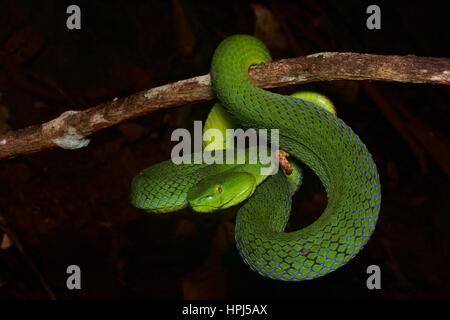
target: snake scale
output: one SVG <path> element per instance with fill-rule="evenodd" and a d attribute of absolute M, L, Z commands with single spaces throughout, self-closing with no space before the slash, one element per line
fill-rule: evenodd
<path fill-rule="evenodd" d="M 312 169 L 322 182 L 327 193 L 328 204 L 325 210 L 317 220 L 305 228 L 291 232 L 283 232 L 290 217 L 292 194 L 288 180 L 282 170 L 264 180 L 246 196 L 236 216 L 235 236 L 237 247 L 244 261 L 255 271 L 266 277 L 279 280 L 298 281 L 316 278 L 327 274 L 343 266 L 363 248 L 374 231 L 378 219 L 381 197 L 379 177 L 372 157 L 359 137 L 338 117 L 311 101 L 274 93 L 255 87 L 248 78 L 248 69 L 252 65 L 271 61 L 270 52 L 260 40 L 246 35 L 234 35 L 223 40 L 214 53 L 211 70 L 213 90 L 221 104 L 243 128 L 268 129 L 279 129 L 279 147 L 293 157 Z M 228 165 L 187 164 L 176 165 L 169 160 L 145 169 L 132 180 L 131 201 L 134 206 L 152 212 L 168 212 L 181 209 L 195 202 L 189 192 L 213 176 L 220 180 L 226 190 L 215 188 L 215 195 L 233 188 L 233 173 Z M 229 180 L 222 178 L 221 173 L 228 173 Z M 205 199 L 214 199 L 210 196 Z"/>

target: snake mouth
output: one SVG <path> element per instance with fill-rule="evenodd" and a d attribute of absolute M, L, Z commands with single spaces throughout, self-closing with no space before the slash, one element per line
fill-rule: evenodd
<path fill-rule="evenodd" d="M 192 209 L 197 212 L 205 213 L 212 212 L 220 210 L 223 210 L 233 206 L 237 205 L 252 195 L 254 191 L 255 187 L 254 186 L 251 188 L 244 191 L 246 192 L 241 192 L 234 194 L 226 201 L 222 201 L 215 206 L 213 205 L 209 205 L 202 203 L 197 203 L 201 201 L 199 199 L 189 201 L 189 203 Z M 245 194 L 242 201 L 236 201 L 237 196 L 238 197 L 243 195 L 241 194 Z"/>
<path fill-rule="evenodd" d="M 233 198 L 229 198 L 231 199 L 225 202 L 221 202 L 216 205 L 209 205 L 202 203 L 197 203 L 201 201 L 198 201 L 194 200 L 189 202 L 190 205 L 194 211 L 203 213 L 212 212 L 225 209 L 229 207 L 235 205 L 233 204 L 229 204 L 233 202 Z"/>
<path fill-rule="evenodd" d="M 203 205 L 196 205 L 192 203 L 191 204 L 192 210 L 196 211 L 197 212 L 203 213 L 207 213 L 215 211 L 222 209 L 222 207 L 211 206 Z"/>

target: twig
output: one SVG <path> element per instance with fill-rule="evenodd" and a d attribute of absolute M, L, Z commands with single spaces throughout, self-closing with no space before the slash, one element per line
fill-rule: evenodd
<path fill-rule="evenodd" d="M 21 243 L 11 230 L 7 227 L 3 225 L 3 221 L 1 218 L 0 223 L 0 231 L 8 235 L 9 238 L 11 239 L 19 253 L 33 273 L 42 287 L 43 289 L 51 300 L 56 300 L 56 297 L 53 291 L 36 265 L 32 259 L 32 258 L 27 255 Z"/>
<path fill-rule="evenodd" d="M 134 118 L 159 110 L 213 99 L 214 95 L 211 89 L 209 74 L 180 81 L 133 94 L 121 99 L 116 99 L 82 111 L 67 111 L 57 118 L 45 123 L 10 132 L 0 136 L 0 158 L 7 158 L 53 148 L 58 146 L 69 149 L 73 149 L 86 146 L 89 140 L 83 139 L 95 132 L 127 120 Z M 394 81 L 398 82 L 438 84 L 450 85 L 450 58 L 434 58 L 410 56 L 390 56 L 350 53 L 319 53 L 309 56 L 282 60 L 250 67 L 250 77 L 257 86 L 265 88 L 271 88 L 317 81 L 346 80 Z"/>

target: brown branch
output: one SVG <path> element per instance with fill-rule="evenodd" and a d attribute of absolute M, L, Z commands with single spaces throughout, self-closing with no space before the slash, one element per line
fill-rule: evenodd
<path fill-rule="evenodd" d="M 55 119 L 43 124 L 9 132 L 0 136 L 0 158 L 6 158 L 35 152 L 59 146 L 64 148 L 73 149 L 85 146 L 89 140 L 83 139 L 95 132 L 127 120 L 141 116 L 162 109 L 214 99 L 214 95 L 211 89 L 209 74 L 197 77 L 180 81 L 133 94 L 121 99 L 116 99 L 82 111 L 67 111 Z M 410 56 L 390 56 L 349 53 L 319 53 L 309 56 L 282 60 L 250 67 L 250 77 L 257 86 L 265 88 L 271 88 L 317 81 L 346 80 L 394 81 L 398 82 L 438 84 L 450 85 L 450 58 L 434 58 Z"/>

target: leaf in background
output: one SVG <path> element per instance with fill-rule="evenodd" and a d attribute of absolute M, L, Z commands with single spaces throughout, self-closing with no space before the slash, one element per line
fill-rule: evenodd
<path fill-rule="evenodd" d="M 0 104 L 0 134 L 4 133 L 10 130 L 10 127 L 7 122 L 9 118 L 9 110 L 7 106 L 2 104 Z"/>
<path fill-rule="evenodd" d="M 267 46 L 273 50 L 281 49 L 282 50 L 287 48 L 287 41 L 282 31 L 279 23 L 276 19 L 272 13 L 268 8 L 261 4 L 256 3 L 252 3 L 251 7 L 253 10 L 255 17 L 255 36 L 262 40 Z"/>
<path fill-rule="evenodd" d="M 227 250 L 234 246 L 234 223 L 226 222 L 219 225 L 212 242 L 209 255 L 199 267 L 187 275 L 182 281 L 182 289 L 184 299 L 222 299 L 226 298 L 227 284 L 227 273 L 222 263 L 222 259 Z"/>
<path fill-rule="evenodd" d="M 44 45 L 44 36 L 41 29 L 37 26 L 33 25 L 29 25 L 25 27 L 13 33 L 13 34 L 4 44 L 2 49 L 8 62 L 15 65 L 22 64 L 26 62 L 38 54 L 38 53 Z"/>

